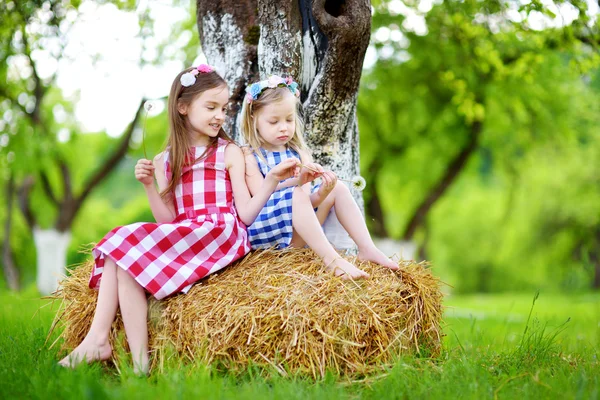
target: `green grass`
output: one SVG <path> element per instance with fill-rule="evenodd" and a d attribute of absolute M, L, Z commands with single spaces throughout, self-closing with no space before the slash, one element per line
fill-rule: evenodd
<path fill-rule="evenodd" d="M 2 310 L 0 314 L 0 398 L 133 399 L 157 399 L 189 397 L 217 399 L 333 399 L 337 398 L 394 399 L 445 398 L 452 399 L 519 398 L 600 399 L 600 294 L 570 296 L 541 293 L 531 312 L 534 293 L 451 297 L 447 299 L 445 351 L 438 359 L 404 357 L 386 374 L 369 377 L 362 382 L 350 383 L 331 375 L 318 382 L 300 378 L 281 378 L 274 373 L 265 378 L 264 372 L 251 367 L 241 376 L 219 373 L 204 365 L 180 365 L 174 361 L 162 374 L 156 373 L 147 378 L 136 377 L 125 363 L 120 366 L 121 374 L 97 364 L 66 370 L 56 365 L 60 355 L 57 348 L 49 349 L 46 337 L 55 311 L 31 289 L 19 294 L 1 293 Z"/>

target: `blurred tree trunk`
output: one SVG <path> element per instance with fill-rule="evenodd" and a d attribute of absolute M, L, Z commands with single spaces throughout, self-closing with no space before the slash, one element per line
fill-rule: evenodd
<path fill-rule="evenodd" d="M 373 182 L 372 187 L 369 188 L 370 192 L 370 196 L 366 205 L 366 214 L 372 218 L 370 222 L 370 229 L 373 235 L 380 238 L 384 238 L 389 236 L 385 223 L 383 210 L 375 182 L 376 178 L 380 172 L 382 167 L 382 158 L 376 158 L 369 168 L 369 176 L 373 178 Z"/>
<path fill-rule="evenodd" d="M 83 204 L 92 192 L 115 168 L 127 152 L 132 135 L 143 111 L 145 99 L 141 99 L 133 119 L 126 131 L 101 165 L 88 177 L 80 193 L 73 191 L 70 168 L 62 158 L 56 160 L 61 172 L 62 196 L 58 196 L 54 191 L 45 172 L 40 170 L 40 180 L 46 195 L 58 210 L 58 216 L 53 227 L 49 229 L 42 228 L 33 220 L 30 228 L 33 234 L 37 257 L 37 286 L 40 293 L 47 295 L 56 290 L 59 282 L 65 274 L 67 252 L 71 239 L 71 228 L 77 215 Z M 24 198 L 23 203 L 27 204 L 30 199 Z"/>
<path fill-rule="evenodd" d="M 75 163 L 69 165 L 56 135 L 62 124 L 56 120 L 52 102 L 56 101 L 58 67 L 49 75 L 40 73 L 39 63 L 71 61 L 64 51 L 70 40 L 69 33 L 80 15 L 77 10 L 78 5 L 59 1 L 41 2 L 17 1 L 8 3 L 11 7 L 3 7 L 3 28 L 0 33 L 3 45 L 0 55 L 0 73 L 5 79 L 0 88 L 0 104 L 20 121 L 21 129 L 13 128 L 11 133 L 20 135 L 18 140 L 9 139 L 9 147 L 18 160 L 12 164 L 17 172 L 14 190 L 18 193 L 19 206 L 34 237 L 37 254 L 37 283 L 41 294 L 48 294 L 57 288 L 58 281 L 65 271 L 66 255 L 72 225 L 80 209 L 91 193 L 111 172 L 127 152 L 132 134 L 143 109 L 143 99 L 131 124 L 117 144 L 107 152 L 106 157 L 80 186 L 82 190 L 76 190 L 72 171 L 79 166 Z M 31 195 L 34 187 L 40 188 L 45 199 L 56 212 L 57 218 L 41 226 L 37 217 L 41 211 L 31 206 Z M 19 69 L 27 71 L 27 76 L 10 72 L 11 59 L 19 60 Z M 113 2 L 119 9 L 134 9 L 136 5 L 125 2 Z M 53 43 L 52 51 L 40 58 L 35 53 L 48 48 L 48 43 Z M 68 124 L 70 131 L 75 127 Z"/>
<path fill-rule="evenodd" d="M 4 227 L 4 237 L 2 249 L 2 259 L 4 274 L 9 289 L 16 291 L 20 289 L 19 275 L 19 271 L 14 261 L 12 250 L 10 244 L 13 208 L 13 202 L 15 194 L 15 180 L 14 175 L 11 171 L 7 184 L 6 191 L 6 196 L 7 202 L 6 207 L 6 219 Z"/>
<path fill-rule="evenodd" d="M 364 57 L 369 42 L 371 23 L 371 9 L 369 0 L 313 0 L 286 1 L 282 0 L 223 0 L 217 1 L 197 0 L 197 20 L 202 49 L 208 60 L 224 77 L 232 90 L 232 104 L 229 132 L 237 138 L 238 114 L 242 104 L 245 87 L 255 80 L 264 79 L 271 74 L 295 77 L 301 87 L 303 107 L 305 112 L 306 138 L 316 161 L 345 179 L 359 174 L 359 146 L 356 113 L 357 95 Z M 362 198 L 359 193 L 354 193 L 362 209 Z"/>
<path fill-rule="evenodd" d="M 64 160 L 58 156 L 54 161 L 61 172 L 61 195 L 57 194 L 45 170 L 40 168 L 37 179 L 30 175 L 24 181 L 19 190 L 19 206 L 33 235 L 36 248 L 37 272 L 36 276 L 37 286 L 41 294 L 47 295 L 57 289 L 59 281 L 65 275 L 67 250 L 71 239 L 71 227 L 80 209 L 91 193 L 115 168 L 127 152 L 131 138 L 142 113 L 145 100 L 142 98 L 132 121 L 118 143 L 114 147 L 103 163 L 88 177 L 80 193 L 76 193 L 72 188 L 71 169 Z M 34 212 L 30 206 L 30 197 L 31 189 L 35 183 L 40 184 L 45 195 L 57 210 L 58 214 L 53 227 L 49 228 L 40 227 L 38 223 Z M 28 115 L 34 125 L 46 136 L 50 134 L 35 112 Z M 38 97 L 36 104 L 41 104 L 42 97 Z M 44 91 L 38 91 L 39 95 L 43 96 Z"/>
<path fill-rule="evenodd" d="M 420 204 L 416 209 L 409 221 L 402 236 L 403 239 L 408 241 L 413 239 L 415 233 L 418 228 L 423 225 L 427 215 L 437 201 L 441 198 L 460 175 L 467 163 L 470 157 L 477 148 L 482 127 L 482 121 L 475 121 L 471 126 L 471 130 L 470 135 L 466 144 L 450 163 L 447 168 L 445 173 L 440 180 L 429 192 Z"/>

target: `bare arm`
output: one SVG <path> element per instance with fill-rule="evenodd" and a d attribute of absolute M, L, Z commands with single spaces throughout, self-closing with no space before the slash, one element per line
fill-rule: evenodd
<path fill-rule="evenodd" d="M 229 144 L 225 151 L 225 159 L 231 181 L 235 205 L 241 220 L 247 225 L 252 224 L 276 188 L 279 180 L 294 174 L 297 160 L 287 160 L 269 172 L 264 179 L 255 163 L 256 169 L 251 175 L 246 175 L 246 160 L 244 154 L 240 148 L 233 144 Z"/>
<path fill-rule="evenodd" d="M 156 222 L 161 223 L 172 222 L 176 216 L 172 198 L 166 204 L 162 199 L 159 193 L 163 191 L 168 185 L 164 169 L 164 153 L 161 153 L 154 158 L 152 167 L 158 186 L 158 192 L 153 180 L 150 183 L 144 182 L 144 186 L 150 205 L 151 210 Z"/>
<path fill-rule="evenodd" d="M 264 179 L 252 151 L 245 147 L 243 149 L 246 167 L 246 183 L 252 196 L 261 185 Z M 276 190 L 280 190 L 287 187 L 298 186 L 300 183 L 300 177 L 293 177 L 277 184 Z M 303 189 L 308 193 L 310 193 L 310 185 L 304 184 Z M 304 160 L 303 156 L 301 160 Z"/>
<path fill-rule="evenodd" d="M 318 173 L 313 173 L 312 171 L 303 169 L 302 173 L 301 173 L 301 179 L 306 180 L 307 183 L 303 184 L 302 188 L 305 192 L 309 194 L 312 206 L 315 208 L 319 206 L 331 191 L 330 189 L 324 196 L 324 191 L 320 190 L 316 192 L 311 194 L 311 187 L 310 182 L 320 177 L 322 181 L 322 186 L 329 182 L 330 178 L 328 175 L 332 173 L 324 173 L 322 167 L 318 164 L 313 163 L 313 160 L 309 153 L 302 151 L 300 153 L 302 163 L 322 172 Z M 306 177 L 302 176 L 304 174 L 306 174 Z"/>
<path fill-rule="evenodd" d="M 243 155 L 245 163 L 245 180 L 246 184 L 251 196 L 255 195 L 263 184 L 264 179 L 253 154 L 246 146 L 243 150 Z M 275 190 L 279 190 L 279 183 L 275 189 Z"/>

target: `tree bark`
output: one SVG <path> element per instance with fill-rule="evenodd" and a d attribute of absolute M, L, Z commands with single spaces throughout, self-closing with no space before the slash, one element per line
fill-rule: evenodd
<path fill-rule="evenodd" d="M 351 178 L 359 173 L 359 145 L 356 112 L 357 96 L 364 58 L 369 41 L 371 24 L 370 2 L 366 0 L 242 0 L 197 0 L 197 22 L 202 49 L 208 61 L 226 80 L 232 92 L 229 120 L 225 129 L 238 141 L 239 114 L 247 85 L 272 74 L 294 77 L 301 87 L 307 142 L 316 162 L 335 172 L 342 178 Z M 338 221 L 328 220 L 324 229 L 328 238 L 338 237 L 332 242 L 336 247 L 347 248 L 350 241 L 343 239 L 342 228 Z M 363 209 L 363 200 L 360 192 L 353 192 L 359 208 Z"/>
<path fill-rule="evenodd" d="M 197 0 L 197 20 L 202 49 L 208 60 L 224 77 L 232 91 L 232 106 L 228 130 L 237 138 L 237 119 L 245 88 L 252 81 L 265 78 L 270 74 L 291 75 L 301 84 L 307 141 L 317 162 L 339 174 L 343 178 L 350 178 L 359 173 L 359 153 L 358 130 L 356 118 L 356 101 L 365 53 L 369 42 L 371 23 L 370 2 L 366 0 L 301 0 L 297 1 L 271 0 L 217 1 Z M 362 197 L 356 193 L 356 198 L 362 208 Z"/>
<path fill-rule="evenodd" d="M 471 155 L 477 147 L 482 127 L 481 121 L 475 121 L 471 127 L 471 133 L 466 145 L 455 157 L 448 166 L 444 175 L 441 179 L 430 191 L 425 198 L 417 208 L 409 221 L 403 235 L 403 240 L 412 240 L 417 228 L 423 224 L 427 214 L 432 208 L 435 203 L 444 195 L 447 190 L 458 177 L 465 166 Z"/>
<path fill-rule="evenodd" d="M 9 289 L 16 291 L 20 289 L 19 274 L 19 270 L 15 264 L 10 242 L 13 208 L 13 202 L 15 194 L 15 182 L 13 173 L 11 173 L 8 181 L 6 190 L 7 208 L 6 207 L 7 213 L 4 228 L 4 237 L 2 250 L 2 254 L 4 274 Z"/>
<path fill-rule="evenodd" d="M 335 1 L 315 0 L 312 5 L 313 15 L 323 36 L 316 43 L 327 41 L 327 48 L 319 65 L 305 101 L 307 140 L 317 162 L 349 178 L 359 173 L 359 154 L 358 129 L 356 117 L 356 106 L 358 89 L 365 53 L 369 42 L 371 22 L 370 5 L 369 1 Z M 315 51 L 316 57 L 321 55 Z"/>
<path fill-rule="evenodd" d="M 87 198 L 98 185 L 115 169 L 119 162 L 124 157 L 127 152 L 131 138 L 144 109 L 145 99 L 141 99 L 133 119 L 118 143 L 107 158 L 87 180 L 84 185 L 82 192 L 78 196 L 73 192 L 70 171 L 68 167 L 63 161 L 59 161 L 59 165 L 62 173 L 64 194 L 62 199 L 58 200 L 59 214 L 54 228 L 59 232 L 69 232 L 76 216 L 81 207 Z"/>
<path fill-rule="evenodd" d="M 242 103 L 246 86 L 251 82 L 259 78 L 257 50 L 261 33 L 258 23 L 258 7 L 257 0 L 197 0 L 197 23 L 202 49 L 209 63 L 222 75 L 229 86 L 231 93 L 231 101 L 225 129 L 234 139 L 238 139 L 237 127 L 238 123 L 237 119 Z"/>

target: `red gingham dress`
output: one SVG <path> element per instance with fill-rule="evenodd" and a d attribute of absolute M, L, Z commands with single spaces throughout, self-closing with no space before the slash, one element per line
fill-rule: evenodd
<path fill-rule="evenodd" d="M 89 285 L 92 289 L 99 287 L 106 255 L 114 260 L 119 267 L 129 272 L 134 279 L 158 300 L 178 292 L 187 292 L 196 281 L 223 268 L 248 253 L 250 249 L 246 228 L 239 218 L 234 207 L 230 177 L 225 165 L 225 151 L 228 141 L 219 138 L 217 150 L 195 164 L 184 166 L 181 180 L 175 189 L 174 199 L 177 216 L 172 223 L 136 223 L 112 229 L 92 250 L 95 263 Z M 191 162 L 201 156 L 206 147 L 195 147 L 188 158 Z M 170 180 L 171 170 L 168 159 L 168 152 L 165 152 L 165 173 Z"/>

